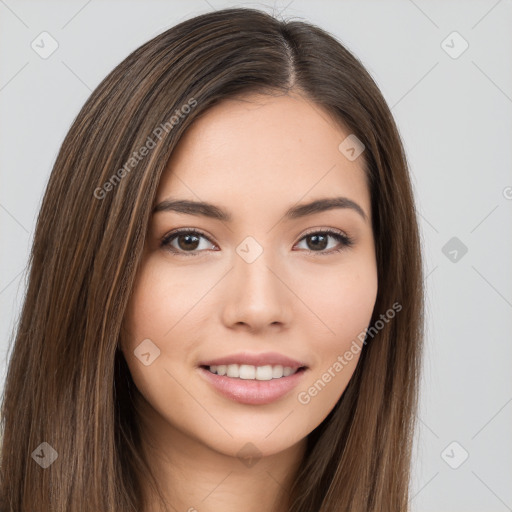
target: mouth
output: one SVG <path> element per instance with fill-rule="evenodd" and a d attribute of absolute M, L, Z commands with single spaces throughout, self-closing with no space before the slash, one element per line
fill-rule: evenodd
<path fill-rule="evenodd" d="M 198 370 L 200 375 L 216 392 L 232 401 L 248 405 L 266 405 L 286 397 L 303 379 L 308 370 L 307 366 L 302 366 L 294 368 L 275 365 L 256 366 L 241 364 L 230 364 L 228 365 L 199 365 Z"/>
<path fill-rule="evenodd" d="M 199 366 L 213 374 L 239 380 L 248 380 L 267 381 L 284 378 L 306 370 L 307 366 L 302 366 L 294 368 L 293 367 L 278 365 L 269 365 L 257 366 L 245 364 L 231 364 L 227 365 L 203 365 Z"/>

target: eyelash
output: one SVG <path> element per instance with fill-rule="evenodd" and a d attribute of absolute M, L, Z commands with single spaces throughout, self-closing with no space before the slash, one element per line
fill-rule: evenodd
<path fill-rule="evenodd" d="M 329 229 L 325 229 L 323 230 L 316 230 L 305 233 L 299 242 L 308 237 L 308 236 L 321 234 L 330 236 L 337 240 L 341 244 L 338 248 L 327 251 L 321 251 L 305 250 L 306 253 L 317 255 L 327 255 L 339 252 L 346 248 L 353 246 L 354 242 L 352 238 L 349 237 L 340 231 Z M 192 252 L 194 251 L 183 251 L 173 248 L 170 244 L 176 237 L 182 234 L 191 234 L 206 238 L 209 242 L 213 244 L 209 238 L 202 232 L 194 228 L 182 228 L 166 235 L 161 241 L 161 247 L 176 255 L 193 256 L 199 255 L 202 251 Z"/>

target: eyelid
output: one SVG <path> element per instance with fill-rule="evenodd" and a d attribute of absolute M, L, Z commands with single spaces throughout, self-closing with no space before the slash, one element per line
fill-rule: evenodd
<path fill-rule="evenodd" d="M 345 237 L 348 239 L 350 239 L 349 235 L 343 231 L 339 229 L 335 228 L 319 227 L 321 228 L 315 227 L 317 228 L 312 228 L 303 233 L 300 238 L 299 241 L 306 236 L 317 233 L 336 233 Z"/>

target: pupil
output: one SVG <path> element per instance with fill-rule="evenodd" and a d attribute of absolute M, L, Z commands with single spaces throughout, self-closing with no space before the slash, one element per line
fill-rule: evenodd
<path fill-rule="evenodd" d="M 308 239 L 313 240 L 313 244 L 312 247 L 315 248 L 325 249 L 327 246 L 327 239 L 328 237 L 324 235 L 311 235 Z M 320 244 L 317 243 L 319 239 L 323 239 L 320 243 Z M 311 244 L 308 243 L 308 246 L 311 247 Z"/>
<path fill-rule="evenodd" d="M 186 234 L 184 235 L 179 235 L 178 240 L 178 241 L 180 248 L 184 248 L 195 249 L 197 248 L 199 238 L 195 235 Z M 184 246 L 181 242 L 182 239 L 187 239 L 187 243 Z M 189 241 L 190 243 L 190 239 L 195 239 L 193 243 L 192 241 L 192 246 L 188 243 Z"/>

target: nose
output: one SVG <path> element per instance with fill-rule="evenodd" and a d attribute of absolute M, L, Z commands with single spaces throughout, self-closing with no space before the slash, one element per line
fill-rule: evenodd
<path fill-rule="evenodd" d="M 291 317 L 291 311 L 293 294 L 287 286 L 287 280 L 282 269 L 267 257 L 268 251 L 264 251 L 255 261 L 249 263 L 236 255 L 234 262 L 234 267 L 228 275 L 224 290 L 222 317 L 224 324 L 229 328 L 244 328 L 254 332 L 261 331 L 269 328 L 273 329 L 289 327 Z"/>

